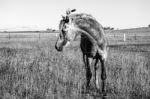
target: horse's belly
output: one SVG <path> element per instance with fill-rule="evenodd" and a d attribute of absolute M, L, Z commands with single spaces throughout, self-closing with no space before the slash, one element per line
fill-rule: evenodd
<path fill-rule="evenodd" d="M 95 57 L 97 52 L 97 49 L 93 47 L 87 46 L 87 48 L 82 48 L 81 46 L 81 52 L 82 50 L 83 54 L 88 56 L 89 57 Z"/>

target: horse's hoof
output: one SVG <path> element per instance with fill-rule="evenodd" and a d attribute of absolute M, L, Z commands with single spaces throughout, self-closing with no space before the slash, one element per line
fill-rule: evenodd
<path fill-rule="evenodd" d="M 90 90 L 90 88 L 83 88 L 81 92 L 83 94 L 88 94 Z"/>
<path fill-rule="evenodd" d="M 107 97 L 107 93 L 105 92 L 102 93 L 103 97 Z"/>

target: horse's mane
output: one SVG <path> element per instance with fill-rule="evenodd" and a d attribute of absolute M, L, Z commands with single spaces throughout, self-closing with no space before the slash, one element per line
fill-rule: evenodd
<path fill-rule="evenodd" d="M 70 18 L 77 19 L 81 18 L 79 19 L 84 18 L 89 18 L 95 20 L 95 19 L 92 15 L 83 13 L 77 14 L 79 13 L 75 14 L 71 14 L 67 16 Z"/>
<path fill-rule="evenodd" d="M 78 14 L 71 14 L 68 16 L 70 20 L 73 20 L 76 25 L 81 29 L 85 31 L 90 34 L 93 38 L 94 39 L 100 43 L 102 41 L 104 40 L 101 40 L 105 38 L 103 37 L 104 35 L 104 31 L 102 26 L 100 26 L 102 25 L 97 22 L 99 21 L 95 21 L 97 20 L 92 16 L 93 15 L 82 13 Z M 100 39 L 100 42 L 99 41 Z"/>

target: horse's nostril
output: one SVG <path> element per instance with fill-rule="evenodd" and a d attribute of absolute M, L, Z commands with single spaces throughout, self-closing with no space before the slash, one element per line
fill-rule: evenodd
<path fill-rule="evenodd" d="M 56 51 L 58 49 L 56 45 L 55 46 Z"/>

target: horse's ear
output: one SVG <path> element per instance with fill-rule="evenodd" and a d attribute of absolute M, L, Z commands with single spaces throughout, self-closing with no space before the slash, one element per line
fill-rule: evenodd
<path fill-rule="evenodd" d="M 66 15 L 69 15 L 70 13 L 70 9 L 67 9 L 66 11 Z"/>
<path fill-rule="evenodd" d="M 71 13 L 76 11 L 76 9 L 71 9 L 73 10 L 67 9 L 66 11 L 66 15 L 72 14 Z"/>
<path fill-rule="evenodd" d="M 71 12 L 75 12 L 76 10 L 77 9 L 72 9 Z"/>
<path fill-rule="evenodd" d="M 65 20 L 65 16 L 62 15 L 63 20 Z"/>

